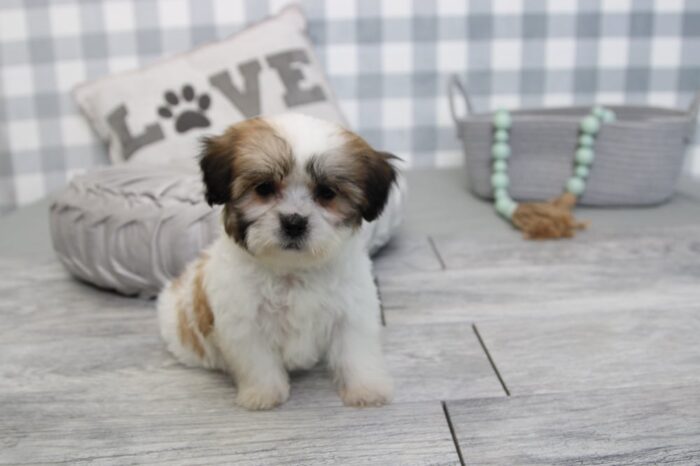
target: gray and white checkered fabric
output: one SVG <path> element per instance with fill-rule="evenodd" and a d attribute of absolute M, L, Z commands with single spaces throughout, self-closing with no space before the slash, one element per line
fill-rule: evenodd
<path fill-rule="evenodd" d="M 700 86 L 700 0 L 383 0 L 303 0 L 311 36 L 350 124 L 372 143 L 399 154 L 412 166 L 446 166 L 460 163 L 461 157 L 445 96 L 446 76 L 455 71 L 466 80 L 475 107 L 482 112 L 496 107 L 635 102 L 669 106 L 686 106 Z M 83 121 L 69 93 L 75 83 L 150 63 L 159 58 L 229 34 L 281 8 L 288 0 L 82 0 L 1 0 L 0 5 L 0 213 L 33 200 L 64 185 L 72 175 L 107 162 L 105 149 Z M 689 168 L 700 175 L 700 153 Z"/>

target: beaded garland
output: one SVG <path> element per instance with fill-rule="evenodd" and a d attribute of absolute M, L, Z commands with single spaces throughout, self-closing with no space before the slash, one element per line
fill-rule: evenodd
<path fill-rule="evenodd" d="M 493 128 L 493 143 L 491 148 L 492 166 L 491 185 L 493 189 L 495 210 L 503 217 L 510 220 L 519 205 L 510 196 L 508 192 L 509 179 L 507 174 L 508 160 L 511 154 L 511 148 L 509 143 L 512 120 L 510 113 L 503 108 L 494 113 L 492 124 Z M 613 122 L 616 117 L 613 111 L 597 106 L 592 109 L 591 113 L 583 118 L 580 123 L 580 134 L 578 138 L 573 174 L 567 181 L 565 185 L 565 190 L 577 197 L 581 196 L 585 190 L 587 177 L 595 157 L 594 148 L 595 137 L 600 129 L 602 123 Z"/>

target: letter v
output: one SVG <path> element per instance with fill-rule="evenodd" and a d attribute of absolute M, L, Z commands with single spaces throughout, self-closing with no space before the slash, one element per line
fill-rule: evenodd
<path fill-rule="evenodd" d="M 259 75 L 261 70 L 261 66 L 257 60 L 253 60 L 240 64 L 238 68 L 244 82 L 243 91 L 234 85 L 228 71 L 222 71 L 210 77 L 209 80 L 210 84 L 222 92 L 237 109 L 247 118 L 249 118 L 260 115 L 260 98 Z"/>

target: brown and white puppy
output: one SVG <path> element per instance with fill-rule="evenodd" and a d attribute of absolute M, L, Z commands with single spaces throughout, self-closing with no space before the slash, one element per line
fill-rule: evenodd
<path fill-rule="evenodd" d="M 171 352 L 183 363 L 228 371 L 237 383 L 236 403 L 250 409 L 269 409 L 287 400 L 290 391 L 288 370 L 308 369 L 324 359 L 332 370 L 340 395 L 346 404 L 358 406 L 387 404 L 392 395 L 392 381 L 386 370 L 381 349 L 378 297 L 371 273 L 371 264 L 358 231 L 363 221 L 373 221 L 382 211 L 396 176 L 389 154 L 376 151 L 358 136 L 334 124 L 296 113 L 266 118 L 255 118 L 232 126 L 223 135 L 207 139 L 200 162 L 209 204 L 223 204 L 223 225 L 226 232 L 159 295 L 158 307 L 161 333 Z"/>

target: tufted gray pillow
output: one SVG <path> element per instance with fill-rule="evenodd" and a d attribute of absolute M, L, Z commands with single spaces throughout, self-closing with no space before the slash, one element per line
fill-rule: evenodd
<path fill-rule="evenodd" d="M 188 262 L 193 259 L 222 232 L 219 213 L 221 208 L 211 208 L 204 200 L 204 189 L 199 172 L 191 162 L 179 165 L 151 167 L 124 165 L 102 169 L 74 179 L 65 190 L 58 195 L 50 208 L 50 226 L 53 246 L 60 261 L 74 276 L 103 288 L 115 290 L 125 295 L 155 296 L 166 282 L 180 273 Z M 404 183 L 401 179 L 392 191 L 385 211 L 376 221 L 363 224 L 362 234 L 370 252 L 374 252 L 386 243 L 401 221 L 404 192 Z"/>

